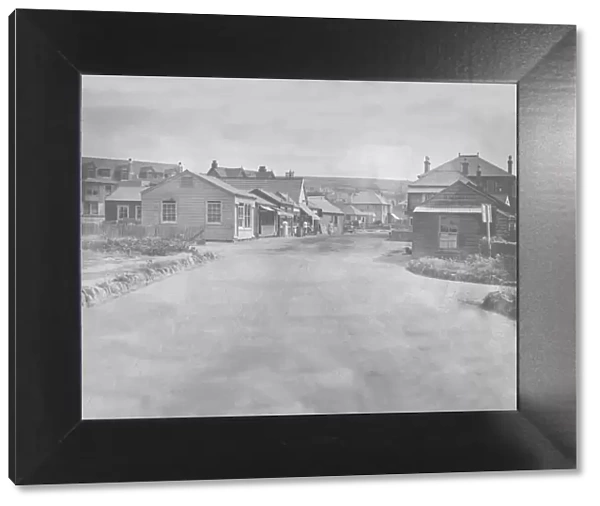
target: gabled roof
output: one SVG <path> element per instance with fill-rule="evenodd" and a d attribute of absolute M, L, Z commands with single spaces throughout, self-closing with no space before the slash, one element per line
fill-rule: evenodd
<path fill-rule="evenodd" d="M 249 191 L 256 189 L 265 190 L 272 193 L 282 192 L 288 195 L 296 203 L 300 203 L 304 187 L 304 178 L 297 178 L 279 177 L 271 179 L 261 179 L 237 178 L 227 179 L 227 183 L 242 190 Z"/>
<path fill-rule="evenodd" d="M 266 199 L 272 202 L 274 202 L 278 205 L 283 205 L 287 203 L 282 197 L 272 192 L 259 188 L 255 188 L 249 192 L 253 194 Z"/>
<path fill-rule="evenodd" d="M 308 197 L 308 205 L 310 209 L 318 209 L 327 214 L 331 214 L 344 215 L 343 211 L 342 211 L 327 200 L 323 197 L 319 196 L 314 196 L 312 197 Z"/>
<path fill-rule="evenodd" d="M 461 155 L 429 171 L 428 175 L 434 172 L 457 172 L 462 173 L 462 163 L 466 160 L 469 164 L 467 177 L 476 177 L 478 166 L 481 166 L 481 177 L 502 177 L 516 177 L 508 173 L 507 171 L 484 159 L 477 154 L 475 155 Z"/>
<path fill-rule="evenodd" d="M 113 193 L 106 197 L 105 201 L 141 201 L 141 196 L 142 186 L 119 186 Z"/>
<path fill-rule="evenodd" d="M 374 191 L 369 190 L 365 191 L 362 191 L 351 196 L 351 204 L 360 204 L 383 205 L 389 205 L 386 199 L 381 195 Z"/>
<path fill-rule="evenodd" d="M 112 179 L 115 175 L 117 169 L 125 168 L 129 168 L 129 159 L 117 159 L 93 157 L 84 157 L 82 159 L 82 169 L 84 170 L 89 167 L 94 167 L 97 169 L 110 169 Z M 178 163 L 168 163 L 147 161 L 133 160 L 131 166 L 131 171 L 136 178 L 142 168 L 151 168 L 156 173 L 164 174 L 165 171 L 174 170 L 178 170 L 179 166 Z"/>
<path fill-rule="evenodd" d="M 447 188 L 438 193 L 433 197 L 417 207 L 414 212 L 441 209 L 447 210 L 453 208 L 460 208 L 462 213 L 464 209 L 476 209 L 481 208 L 481 204 L 485 203 L 494 205 L 498 209 L 510 212 L 510 208 L 490 195 L 478 189 L 470 184 L 466 184 L 461 181 L 458 181 Z"/>
<path fill-rule="evenodd" d="M 163 181 L 156 185 L 145 188 L 142 192 L 142 194 L 146 194 L 163 185 L 177 180 L 186 175 L 190 175 L 202 181 L 217 187 L 230 194 L 248 198 L 255 200 L 256 196 L 247 192 L 234 187 L 217 178 L 195 173 L 185 169 L 183 172 Z"/>
<path fill-rule="evenodd" d="M 244 169 L 241 167 L 236 168 L 220 167 L 212 168 L 209 172 L 213 171 L 216 172 L 217 176 L 222 178 L 237 177 L 244 177 Z"/>
<path fill-rule="evenodd" d="M 274 172 L 265 170 L 263 171 L 246 169 L 242 167 L 233 167 L 235 168 L 216 166 L 218 167 L 211 167 L 206 175 L 212 175 L 211 172 L 215 173 L 218 178 L 237 178 L 266 179 L 275 178 Z"/>
<path fill-rule="evenodd" d="M 375 213 L 371 212 L 362 211 L 354 206 L 350 204 L 341 204 L 337 206 L 342 210 L 342 211 L 345 215 L 354 216 L 375 216 Z"/>
<path fill-rule="evenodd" d="M 409 184 L 409 188 L 420 187 L 441 187 L 453 185 L 456 181 L 460 181 L 465 184 L 469 184 L 470 180 L 462 175 L 460 171 L 437 171 L 439 172 L 430 171 L 417 180 Z"/>

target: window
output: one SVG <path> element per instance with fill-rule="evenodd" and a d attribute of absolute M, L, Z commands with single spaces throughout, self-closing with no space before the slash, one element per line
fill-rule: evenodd
<path fill-rule="evenodd" d="M 182 176 L 180 180 L 180 187 L 183 188 L 193 188 L 193 176 Z"/>
<path fill-rule="evenodd" d="M 105 185 L 105 193 L 106 195 L 110 195 L 112 192 L 112 185 Z"/>
<path fill-rule="evenodd" d="M 207 223 L 212 224 L 221 224 L 221 201 L 207 201 Z"/>
<path fill-rule="evenodd" d="M 177 223 L 177 207 L 176 202 L 172 201 L 162 201 L 162 223 Z"/>
<path fill-rule="evenodd" d="M 96 169 L 94 168 L 88 168 L 87 171 L 87 177 L 90 178 L 95 178 L 96 176 Z"/>
<path fill-rule="evenodd" d="M 117 219 L 120 220 L 128 219 L 129 217 L 129 206 L 125 205 L 118 205 L 117 208 Z"/>
<path fill-rule="evenodd" d="M 86 195 L 98 195 L 98 188 L 96 187 L 90 187 L 86 188 Z"/>
<path fill-rule="evenodd" d="M 84 214 L 91 215 L 98 215 L 99 213 L 99 207 L 98 202 L 86 202 L 84 206 Z"/>
<path fill-rule="evenodd" d="M 110 178 L 111 176 L 111 170 L 106 168 L 102 169 L 99 169 L 98 172 L 98 176 L 102 178 Z"/>
<path fill-rule="evenodd" d="M 516 222 L 515 218 L 511 217 L 510 217 L 508 221 L 508 230 L 511 231 L 515 231 L 516 229 Z"/>
<path fill-rule="evenodd" d="M 126 168 L 122 168 L 120 174 L 120 179 L 123 180 L 129 180 L 129 170 Z"/>
<path fill-rule="evenodd" d="M 243 203 L 238 205 L 237 222 L 238 228 L 243 228 L 244 226 L 244 207 Z"/>
<path fill-rule="evenodd" d="M 249 204 L 244 204 L 244 228 L 248 228 L 246 229 L 252 228 L 252 206 Z"/>
<path fill-rule="evenodd" d="M 154 177 L 154 170 L 150 167 L 144 167 L 140 169 L 139 176 L 140 179 L 145 179 Z"/>
<path fill-rule="evenodd" d="M 458 249 L 457 241 L 458 237 L 458 232 L 459 218 L 455 216 L 440 216 L 439 245 L 440 249 Z"/>
<path fill-rule="evenodd" d="M 140 221 L 141 221 L 142 215 L 142 206 L 140 205 L 136 205 L 135 208 L 135 220 Z"/>

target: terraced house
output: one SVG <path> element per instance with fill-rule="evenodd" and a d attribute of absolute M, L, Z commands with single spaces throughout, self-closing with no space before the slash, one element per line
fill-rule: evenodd
<path fill-rule="evenodd" d="M 141 186 L 147 186 L 158 183 L 182 171 L 182 166 L 179 162 L 174 164 L 143 161 L 128 159 L 118 159 L 91 157 L 82 157 L 82 178 L 81 207 L 82 221 L 96 221 L 100 222 L 106 220 L 106 198 L 115 192 L 123 181 L 139 181 Z"/>

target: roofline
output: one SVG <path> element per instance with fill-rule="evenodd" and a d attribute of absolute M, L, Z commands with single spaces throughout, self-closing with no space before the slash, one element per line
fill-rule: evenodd
<path fill-rule="evenodd" d="M 256 178 L 234 177 L 229 177 L 226 179 L 234 179 L 245 180 L 249 179 L 261 181 L 264 180 L 271 181 L 275 180 L 279 181 L 290 180 L 300 180 L 304 181 L 305 177 L 277 177 L 277 176 L 273 178 Z M 248 169 L 243 169 L 246 170 Z"/>
<path fill-rule="evenodd" d="M 81 155 L 81 158 L 91 158 L 103 160 L 109 160 L 117 162 L 122 161 L 128 162 L 129 160 L 128 158 L 122 159 L 103 156 L 99 156 Z M 173 162 L 150 161 L 146 160 L 141 160 L 133 158 L 130 160 L 133 162 L 153 164 L 153 163 L 157 164 L 170 165 L 178 166 L 178 162 L 173 163 Z"/>
<path fill-rule="evenodd" d="M 457 184 L 460 184 L 466 187 L 479 194 L 488 200 L 489 200 L 496 204 L 497 207 L 501 206 L 505 208 L 503 210 L 510 210 L 511 208 L 491 195 L 487 193 L 482 191 L 474 185 L 468 185 L 459 180 L 450 185 L 440 192 L 436 194 L 436 196 L 439 195 L 448 188 Z M 429 201 L 418 207 L 425 207 Z M 431 200 L 435 199 L 437 197 L 433 196 Z"/>
<path fill-rule="evenodd" d="M 145 189 L 141 191 L 141 194 L 149 193 L 151 191 L 159 187 L 168 182 L 170 182 L 178 178 L 187 173 L 224 191 L 235 196 L 246 198 L 251 198 L 256 200 L 256 197 L 249 192 L 242 193 L 224 188 L 217 183 L 211 180 L 212 178 L 206 175 L 202 175 L 192 172 L 188 169 L 185 170 L 171 177 L 162 181 L 156 185 L 150 186 Z"/>
<path fill-rule="evenodd" d="M 458 159 L 459 160 L 464 157 L 476 157 L 497 168 L 506 174 L 499 175 L 487 176 L 481 175 L 481 177 L 504 177 L 508 176 L 512 177 L 516 177 L 515 175 L 510 173 L 494 163 L 491 162 L 478 154 L 469 154 L 471 155 L 464 154 L 460 154 L 460 155 L 451 159 L 446 161 L 434 168 L 429 170 L 426 174 L 437 171 L 440 172 L 446 172 L 446 171 L 440 171 L 439 170 L 441 167 Z M 461 171 L 454 171 L 459 173 Z M 468 175 L 466 176 L 462 175 L 465 177 L 469 177 Z M 447 171 L 448 173 L 453 171 Z"/>

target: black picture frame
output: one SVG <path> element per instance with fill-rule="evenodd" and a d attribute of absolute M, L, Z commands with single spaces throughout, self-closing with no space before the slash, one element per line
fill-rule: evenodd
<path fill-rule="evenodd" d="M 10 479 L 18 485 L 43 484 L 389 474 L 519 470 L 572 469 L 576 467 L 576 380 L 575 305 L 576 255 L 576 27 L 560 25 L 465 23 L 35 10 L 16 10 L 9 16 L 10 38 L 10 295 Z M 518 410 L 511 412 L 488 412 L 102 420 L 81 420 L 80 215 L 80 115 L 82 74 L 365 80 L 517 83 L 518 91 L 519 244 Z"/>

